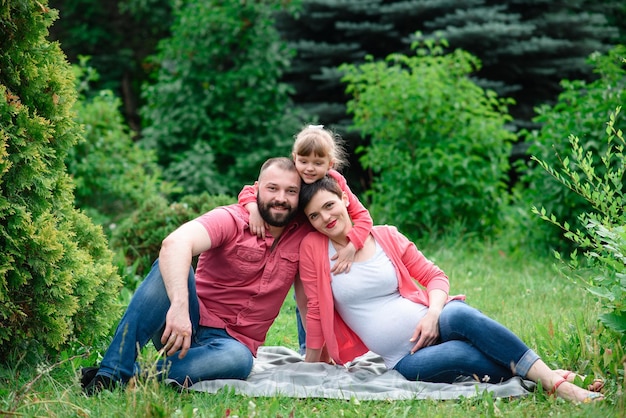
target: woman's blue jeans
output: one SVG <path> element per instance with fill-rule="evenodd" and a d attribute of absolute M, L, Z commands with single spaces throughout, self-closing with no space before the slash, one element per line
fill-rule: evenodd
<path fill-rule="evenodd" d="M 514 334 L 502 325 L 461 301 L 450 301 L 443 309 L 439 320 L 440 340 L 438 344 L 426 347 L 406 356 L 393 367 L 407 379 L 443 383 L 452 383 L 462 377 L 470 377 L 485 382 L 496 383 L 507 380 L 516 375 L 525 377 L 529 369 L 539 357 Z"/>
<path fill-rule="evenodd" d="M 196 290 L 194 271 L 190 269 L 188 280 L 190 316 L 192 324 L 192 342 L 191 347 L 183 359 L 178 359 L 178 352 L 157 362 L 157 368 L 162 378 L 170 378 L 185 386 L 204 380 L 223 378 L 246 379 L 253 368 L 253 356 L 249 349 L 222 329 L 204 327 L 199 325 L 199 304 Z M 116 330 L 111 344 L 107 350 L 101 363 L 98 375 L 103 375 L 124 383 L 140 371 L 135 362 L 139 352 L 151 339 L 157 349 L 163 348 L 160 339 L 165 326 L 165 318 L 170 305 L 157 260 L 150 271 L 133 296 Z"/>

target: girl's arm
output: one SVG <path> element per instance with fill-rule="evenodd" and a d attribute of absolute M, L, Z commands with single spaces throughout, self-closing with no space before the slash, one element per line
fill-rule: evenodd
<path fill-rule="evenodd" d="M 353 223 L 353 227 L 348 236 L 349 241 L 348 245 L 338 252 L 333 259 L 335 262 L 332 267 L 331 272 L 337 274 L 349 271 L 351 265 L 354 260 L 356 252 L 362 248 L 373 226 L 373 222 L 368 210 L 364 207 L 356 196 L 351 191 L 345 179 L 341 174 L 334 170 L 330 170 L 328 174 L 337 181 L 342 190 L 348 198 L 348 205 L 347 209 Z"/>
<path fill-rule="evenodd" d="M 260 238 L 264 238 L 266 226 L 265 222 L 262 218 L 258 209 L 256 191 L 255 186 L 245 185 L 238 196 L 238 200 L 239 204 L 243 205 L 249 213 L 249 220 L 248 222 L 251 232 Z"/>
<path fill-rule="evenodd" d="M 240 192 L 238 196 L 238 203 L 244 206 L 252 202 L 256 204 L 257 199 L 256 196 L 256 190 L 254 186 L 250 185 L 245 185 Z"/>
<path fill-rule="evenodd" d="M 348 235 L 349 240 L 355 247 L 357 251 L 363 247 L 364 243 L 372 229 L 373 222 L 369 212 L 352 192 L 348 185 L 346 180 L 340 173 L 335 170 L 330 170 L 328 174 L 337 181 L 342 190 L 346 193 L 349 203 L 347 209 L 353 223 L 353 229 Z"/>

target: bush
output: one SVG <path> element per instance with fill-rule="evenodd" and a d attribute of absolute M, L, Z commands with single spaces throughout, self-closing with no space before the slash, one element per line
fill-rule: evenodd
<path fill-rule="evenodd" d="M 46 1 L 37 2 L 17 0 L 0 3 L 0 139 L 0 319 L 0 364 L 14 354 L 24 355 L 57 350 L 74 338 L 86 342 L 107 332 L 117 315 L 116 295 L 121 285 L 103 231 L 74 207 L 73 185 L 64 164 L 69 149 L 80 139 L 81 132 L 70 111 L 77 97 L 71 69 L 58 45 L 47 41 L 48 28 L 57 16 L 56 11 L 46 8 Z"/>
<path fill-rule="evenodd" d="M 370 62 L 360 65 L 343 65 L 340 69 L 346 73 L 343 80 L 349 84 L 346 91 L 354 97 L 348 102 L 348 110 L 354 114 L 354 127 L 371 139 L 371 146 L 362 150 L 361 164 L 374 172 L 373 184 L 367 196 L 370 200 L 369 208 L 376 223 L 393 223 L 403 230 L 412 231 L 419 235 L 438 233 L 460 224 L 466 231 L 483 233 L 493 230 L 499 224 L 499 213 L 507 201 L 506 181 L 509 165 L 508 160 L 514 135 L 506 129 L 506 123 L 512 119 L 507 113 L 507 104 L 512 101 L 497 98 L 494 92 L 483 90 L 469 79 L 470 74 L 480 68 L 479 59 L 459 49 L 444 55 L 442 47 L 428 40 L 422 47 L 412 44 L 417 56 L 409 57 L 398 54 L 391 55 L 383 62 Z"/>
<path fill-rule="evenodd" d="M 256 179 L 259 166 L 269 157 L 289 155 L 293 135 L 301 126 L 288 104 L 288 86 L 279 82 L 283 72 L 289 64 L 289 53 L 274 27 L 273 2 L 232 2 L 196 0 L 183 2 L 174 13 L 176 18 L 171 37 L 160 42 L 157 55 L 151 59 L 158 67 L 154 84 L 143 86 L 143 96 L 146 102 L 141 111 L 143 118 L 142 143 L 148 148 L 156 151 L 166 179 L 175 182 L 184 189 L 182 194 L 212 193 L 238 194 L 241 184 L 251 183 Z"/>
<path fill-rule="evenodd" d="M 81 66 L 73 66 L 79 82 L 79 92 L 84 93 L 75 104 L 76 121 L 84 127 L 84 139 L 71 149 L 66 160 L 68 171 L 74 178 L 75 187 L 75 204 L 109 232 L 109 227 L 127 216 L 143 202 L 152 196 L 159 194 L 168 195 L 173 188 L 161 180 L 161 168 L 157 165 L 155 152 L 142 149 L 134 142 L 130 132 L 119 110 L 121 102 L 111 91 L 105 90 L 86 96 L 89 82 L 96 77 L 95 71 L 87 66 L 87 58 L 81 58 Z"/>
<path fill-rule="evenodd" d="M 583 199 L 592 209 L 588 212 L 579 215 L 578 223 L 584 225 L 585 229 L 579 229 L 544 209 L 533 208 L 533 212 L 546 221 L 561 228 L 565 237 L 570 240 L 583 251 L 593 266 L 599 266 L 601 271 L 590 279 L 575 272 L 581 267 L 575 250 L 571 255 L 569 266 L 572 270 L 570 275 L 576 282 L 581 284 L 601 301 L 604 311 L 600 317 L 602 323 L 620 336 L 622 343 L 626 344 L 626 216 L 624 210 L 626 206 L 626 194 L 624 188 L 626 166 L 625 141 L 621 130 L 615 130 L 620 110 L 619 106 L 615 113 L 611 115 L 606 131 L 607 138 L 603 153 L 599 154 L 583 149 L 577 136 L 570 136 L 570 141 L 572 160 L 564 156 L 558 170 L 546 162 L 534 157 L 540 166 L 563 187 Z M 556 258 L 561 259 L 561 255 L 555 251 Z"/>
<path fill-rule="evenodd" d="M 617 46 L 606 55 L 594 54 L 589 57 L 589 63 L 593 65 L 597 77 L 595 81 L 588 83 L 584 81 L 562 81 L 563 90 L 554 106 L 544 105 L 536 109 L 537 115 L 533 120 L 541 125 L 541 129 L 524 133 L 525 141 L 530 144 L 528 155 L 533 157 L 526 166 L 520 167 L 522 171 L 522 181 L 519 186 L 519 204 L 526 210 L 530 210 L 531 206 L 543 206 L 548 214 L 552 214 L 562 222 L 566 222 L 573 228 L 585 229 L 586 224 L 579 221 L 581 215 L 593 210 L 593 205 L 582 196 L 557 182 L 543 169 L 537 165 L 537 161 L 543 161 L 549 167 L 559 167 L 566 158 L 572 161 L 576 158 L 568 138 L 570 134 L 576 133 L 580 146 L 590 153 L 598 176 L 604 176 L 604 168 L 600 161 L 600 156 L 608 150 L 603 124 L 615 108 L 626 102 L 626 67 L 621 59 L 626 55 L 626 46 Z M 572 241 L 564 240 L 560 230 L 546 223 L 531 222 L 522 226 L 525 234 L 529 234 L 529 244 L 535 248 L 544 247 L 562 250 L 572 250 Z M 569 168 L 583 179 L 587 176 L 581 169 L 573 166 Z M 616 119 L 615 129 L 626 129 L 626 121 Z"/>
<path fill-rule="evenodd" d="M 141 279 L 149 270 L 152 264 L 158 256 L 162 240 L 170 233 L 184 223 L 218 206 L 231 204 L 236 202 L 235 198 L 224 195 L 213 196 L 206 193 L 198 195 L 190 195 L 183 197 L 179 202 L 169 203 L 163 196 L 155 196 L 147 200 L 133 213 L 119 224 L 113 231 L 111 242 L 112 248 L 123 255 L 126 261 L 126 265 L 133 266 L 136 275 Z M 136 283 L 127 281 L 124 286 L 133 291 Z"/>

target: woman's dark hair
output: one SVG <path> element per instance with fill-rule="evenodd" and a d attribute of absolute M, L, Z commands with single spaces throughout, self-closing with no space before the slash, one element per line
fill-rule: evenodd
<path fill-rule="evenodd" d="M 299 207 L 303 210 L 310 202 L 313 197 L 317 192 L 325 190 L 335 194 L 341 198 L 343 193 L 343 192 L 336 180 L 327 175 L 316 182 L 309 184 L 302 184 L 299 197 Z"/>

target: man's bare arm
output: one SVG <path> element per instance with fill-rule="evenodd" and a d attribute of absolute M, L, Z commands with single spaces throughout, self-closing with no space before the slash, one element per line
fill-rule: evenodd
<path fill-rule="evenodd" d="M 211 240 L 204 226 L 196 221 L 191 221 L 182 225 L 163 240 L 159 256 L 159 266 L 171 305 L 166 316 L 166 325 L 161 340 L 167 355 L 171 355 L 180 349 L 179 358 L 184 358 L 191 344 L 192 327 L 189 312 L 188 276 L 193 256 L 197 255 L 211 248 Z"/>

